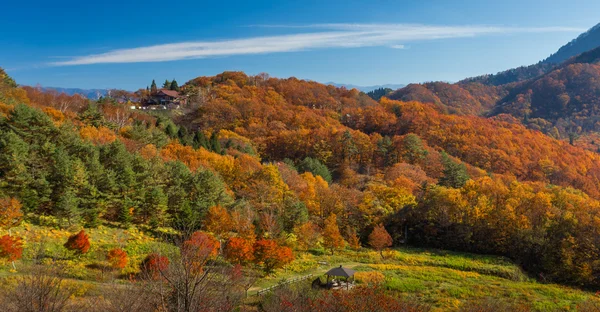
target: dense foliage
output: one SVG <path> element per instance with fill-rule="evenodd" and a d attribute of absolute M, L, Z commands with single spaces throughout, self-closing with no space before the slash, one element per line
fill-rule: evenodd
<path fill-rule="evenodd" d="M 199 77 L 180 87 L 190 101 L 181 111 L 151 114 L 135 111 L 109 98 L 93 103 L 81 102 L 78 97 L 48 96 L 38 90 L 17 88 L 5 83 L 0 92 L 0 197 L 17 199 L 26 214 L 51 215 L 59 219 L 59 226 L 96 226 L 106 221 L 126 228 L 134 223 L 158 230 L 166 226 L 190 235 L 182 246 L 183 257 L 201 254 L 211 258 L 223 252 L 230 263 L 257 264 L 269 273 L 293 260 L 293 249 L 327 251 L 334 254 L 347 246 L 356 250 L 369 243 L 369 235 L 383 223 L 395 245 L 401 242 L 511 256 L 539 278 L 587 286 L 600 286 L 598 218 L 600 191 L 600 156 L 525 127 L 508 115 L 485 118 L 471 115 L 484 111 L 504 91 L 480 84 L 462 87 L 444 84 L 428 84 L 426 93 L 454 99 L 450 102 L 393 101 L 383 96 L 378 102 L 361 92 L 291 78 L 277 80 L 266 75 L 250 76 L 237 72 L 227 72 L 213 77 Z M 141 270 L 153 276 L 170 265 L 156 253 L 143 262 Z M 389 240 L 382 234 L 381 244 L 370 242 L 377 250 L 389 246 Z"/>

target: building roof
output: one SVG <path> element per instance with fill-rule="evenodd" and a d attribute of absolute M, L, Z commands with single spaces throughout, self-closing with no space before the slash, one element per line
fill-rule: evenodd
<path fill-rule="evenodd" d="M 169 96 L 174 97 L 176 98 L 180 96 L 180 95 L 177 91 L 165 89 L 161 89 L 157 92 L 160 93 L 162 93 Z"/>
<path fill-rule="evenodd" d="M 342 277 L 346 277 L 346 278 L 350 277 L 354 275 L 356 271 L 353 270 L 348 268 L 344 268 L 340 265 L 339 267 L 335 268 L 332 269 L 327 272 L 326 275 L 333 276 Z"/>

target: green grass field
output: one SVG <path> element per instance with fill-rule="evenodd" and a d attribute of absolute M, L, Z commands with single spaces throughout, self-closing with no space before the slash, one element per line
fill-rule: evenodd
<path fill-rule="evenodd" d="M 321 250 L 298 253 L 294 262 L 270 275 L 259 279 L 250 290 L 251 295 L 264 288 L 276 285 L 282 281 L 311 274 L 318 277 L 331 268 L 341 265 L 352 268 L 359 272 L 378 272 L 384 275 L 382 286 L 406 298 L 432 307 L 434 311 L 458 310 L 467 303 L 492 299 L 510 304 L 521 305 L 536 311 L 575 311 L 578 304 L 584 301 L 599 299 L 593 293 L 564 286 L 540 283 L 530 278 L 508 259 L 501 257 L 412 248 L 401 248 L 385 252 L 385 260 L 376 252 L 366 249 L 359 251 L 344 250 L 332 255 Z M 108 279 L 105 272 L 100 269 L 106 251 L 119 246 L 128 252 L 130 262 L 121 272 L 111 272 L 112 276 L 121 276 L 138 271 L 138 263 L 149 253 L 158 249 L 175 248 L 161 242 L 149 233 L 134 228 L 124 229 L 107 225 L 85 230 L 90 236 L 92 247 L 88 254 L 76 256 L 62 246 L 69 235 L 76 233 L 79 229 L 62 230 L 52 226 L 25 223 L 12 230 L 13 234 L 23 237 L 25 241 L 24 258 L 16 263 L 16 272 L 8 262 L 0 262 L 0 275 L 7 281 L 21 274 L 26 274 L 34 256 L 39 255 L 41 248 L 45 263 L 61 266 L 72 283 L 80 284 L 83 290 L 77 295 L 82 296 L 94 293 L 94 288 L 101 287 Z"/>

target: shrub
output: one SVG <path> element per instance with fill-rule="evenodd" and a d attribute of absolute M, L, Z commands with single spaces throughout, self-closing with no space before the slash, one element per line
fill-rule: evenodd
<path fill-rule="evenodd" d="M 160 274 L 168 269 L 170 263 L 168 258 L 164 256 L 154 253 L 147 256 L 142 262 L 140 266 L 141 273 L 146 277 L 157 278 Z"/>
<path fill-rule="evenodd" d="M 115 249 L 110 250 L 107 255 L 107 259 L 113 268 L 122 269 L 127 265 L 128 260 L 127 253 L 123 250 L 119 248 L 115 248 Z"/>
<path fill-rule="evenodd" d="M 362 284 L 371 285 L 377 285 L 381 284 L 385 281 L 385 277 L 382 273 L 375 271 L 371 271 L 369 272 L 356 272 L 354 276 L 355 280 L 360 283 Z"/>
<path fill-rule="evenodd" d="M 84 232 L 86 231 L 82 230 L 77 234 L 73 235 L 69 237 L 67 242 L 64 245 L 65 248 L 75 251 L 78 254 L 84 254 L 88 252 L 91 246 L 89 239 L 89 236 Z"/>

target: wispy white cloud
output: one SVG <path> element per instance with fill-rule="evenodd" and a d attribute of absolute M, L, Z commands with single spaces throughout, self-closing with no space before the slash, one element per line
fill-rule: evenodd
<path fill-rule="evenodd" d="M 406 46 L 404 45 L 398 44 L 394 44 L 396 45 L 391 45 L 390 48 L 395 49 L 406 49 Z"/>
<path fill-rule="evenodd" d="M 310 32 L 215 41 L 198 41 L 156 45 L 136 48 L 112 50 L 104 53 L 73 57 L 64 61 L 52 62 L 51 65 L 58 66 L 114 63 L 159 62 L 225 56 L 276 53 L 333 48 L 350 48 L 384 46 L 395 48 L 404 48 L 403 43 L 407 42 L 472 37 L 497 34 L 553 32 L 580 32 L 584 30 L 578 28 L 560 27 L 526 28 L 490 26 L 446 26 L 391 24 L 313 24 L 311 25 L 256 25 L 252 27 L 265 27 L 310 29 Z"/>

